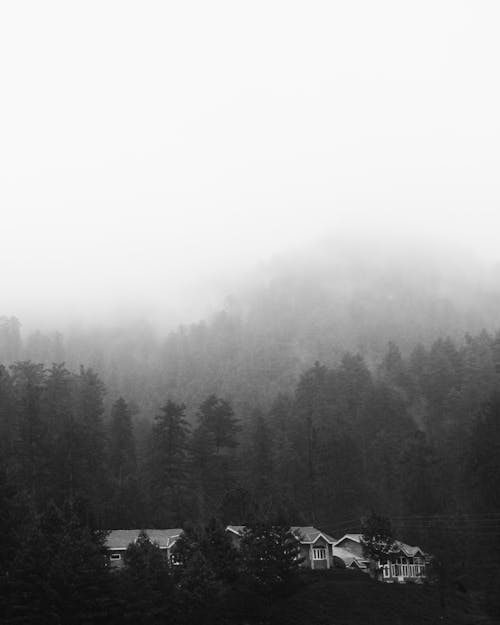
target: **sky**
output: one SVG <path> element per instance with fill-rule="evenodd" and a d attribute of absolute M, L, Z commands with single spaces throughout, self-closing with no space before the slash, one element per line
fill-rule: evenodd
<path fill-rule="evenodd" d="M 78 2 L 6 0 L 0 4 L 0 315 L 17 315 L 25 325 L 56 326 L 66 320 L 104 320 L 130 311 L 177 320 L 201 315 L 222 296 L 226 284 L 272 256 L 308 245 L 325 235 L 426 237 L 456 243 L 491 263 L 500 261 L 500 82 L 498 78 L 500 3 L 493 1 L 284 1 L 136 2 L 107 0 Z"/>

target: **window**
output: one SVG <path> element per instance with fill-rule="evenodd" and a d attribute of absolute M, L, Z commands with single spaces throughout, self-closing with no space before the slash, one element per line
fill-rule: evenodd
<path fill-rule="evenodd" d="M 116 561 L 121 559 L 121 554 L 118 554 L 114 553 L 110 555 L 110 559 Z"/>
<path fill-rule="evenodd" d="M 313 559 L 316 560 L 322 560 L 326 559 L 326 551 L 325 547 L 314 547 L 313 550 Z"/>

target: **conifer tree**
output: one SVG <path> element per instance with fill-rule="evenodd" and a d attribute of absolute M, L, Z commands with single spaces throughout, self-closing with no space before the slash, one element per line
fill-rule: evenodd
<path fill-rule="evenodd" d="M 14 390 L 11 377 L 6 366 L 0 364 L 0 463 L 13 464 L 14 460 L 15 446 L 17 423 L 17 411 L 16 411 Z"/>
<path fill-rule="evenodd" d="M 109 580 L 104 547 L 105 533 L 93 530 L 83 523 L 69 506 L 62 510 L 53 505 L 48 505 L 46 511 L 35 519 L 24 537 L 9 574 L 7 623 L 64 623 L 69 625 L 85 623 L 109 623 L 110 607 L 108 602 Z"/>
<path fill-rule="evenodd" d="M 254 422 L 253 437 L 253 461 L 252 465 L 256 490 L 261 493 L 261 497 L 265 498 L 269 496 L 273 478 L 272 455 L 272 450 L 273 442 L 271 432 L 265 419 L 262 414 L 257 414 Z"/>
<path fill-rule="evenodd" d="M 140 507 L 142 498 L 139 491 L 135 441 L 134 437 L 131 412 L 127 403 L 120 397 L 114 404 L 111 411 L 111 419 L 109 431 L 109 457 L 111 500 L 109 515 L 111 527 L 128 527 L 137 525 L 141 516 Z"/>
<path fill-rule="evenodd" d="M 204 523 L 213 515 L 219 513 L 225 496 L 236 487 L 236 472 L 234 451 L 238 444 L 236 436 L 240 428 L 231 406 L 228 402 L 211 394 L 200 406 L 197 415 L 199 424 L 193 433 L 191 448 L 191 455 L 199 517 Z"/>
<path fill-rule="evenodd" d="M 500 512 L 500 393 L 493 393 L 489 400 L 483 403 L 478 413 L 472 430 L 468 452 L 466 456 L 465 471 L 465 481 L 474 510 L 482 512 Z"/>
<path fill-rule="evenodd" d="M 156 417 L 152 430 L 150 447 L 151 453 L 149 468 L 149 478 L 151 503 L 156 519 L 160 522 L 172 527 L 181 524 L 186 516 L 189 504 L 188 485 L 189 471 L 188 462 L 189 426 L 185 418 L 185 406 L 169 399 Z"/>
<path fill-rule="evenodd" d="M 104 497 L 107 479 L 105 459 L 105 436 L 103 420 L 105 387 L 97 374 L 90 368 L 80 367 L 80 371 L 75 381 L 76 387 L 75 400 L 75 419 L 78 424 L 76 428 L 80 430 L 78 456 L 82 473 L 79 477 L 81 496 L 90 501 L 93 512 L 102 518 L 104 514 Z"/>
<path fill-rule="evenodd" d="M 205 527 L 200 542 L 200 549 L 206 559 L 210 564 L 213 571 L 217 579 L 224 583 L 234 584 L 238 574 L 239 556 L 225 527 L 216 518 L 212 518 Z"/>
<path fill-rule="evenodd" d="M 246 526 L 241 543 L 241 554 L 243 571 L 257 591 L 265 595 L 286 594 L 293 591 L 294 583 L 300 564 L 300 544 L 298 539 L 284 522 L 278 521 L 274 523 L 256 522 Z"/>
<path fill-rule="evenodd" d="M 233 448 L 237 446 L 236 435 L 239 429 L 232 407 L 227 401 L 219 398 L 215 395 L 211 395 L 199 406 L 198 416 L 199 424 L 210 432 L 213 437 L 216 455 L 219 455 L 223 448 Z"/>
<path fill-rule="evenodd" d="M 114 480 L 121 489 L 125 482 L 136 474 L 137 468 L 136 453 L 131 414 L 130 410 L 124 399 L 121 396 L 114 404 L 111 411 L 110 437 L 110 467 Z"/>
<path fill-rule="evenodd" d="M 76 386 L 75 376 L 68 371 L 63 364 L 54 364 L 47 372 L 47 377 L 43 397 L 43 412 L 45 421 L 47 425 L 52 452 L 50 456 L 51 486 L 50 490 L 52 498 L 61 506 L 67 498 L 72 499 L 74 492 L 74 478 L 77 473 L 84 474 L 83 467 L 78 471 L 77 464 L 83 462 L 83 458 L 77 459 L 75 452 L 80 445 L 76 440 L 83 429 L 75 424 L 74 401 Z"/>
<path fill-rule="evenodd" d="M 169 565 L 158 545 L 152 542 L 145 531 L 141 530 L 135 542 L 130 544 L 124 554 L 124 560 L 125 566 L 118 580 L 121 585 L 123 609 L 119 621 L 132 624 L 139 623 L 146 625 L 152 625 L 158 623 L 171 622 L 173 582 L 170 572 Z"/>
<path fill-rule="evenodd" d="M 29 362 L 17 363 L 11 367 L 13 388 L 15 397 L 17 417 L 16 450 L 16 462 L 21 483 L 31 494 L 37 502 L 44 502 L 46 495 L 48 471 L 48 454 L 49 442 L 47 424 L 44 418 L 42 407 L 42 399 L 46 377 L 46 373 L 43 365 Z"/>

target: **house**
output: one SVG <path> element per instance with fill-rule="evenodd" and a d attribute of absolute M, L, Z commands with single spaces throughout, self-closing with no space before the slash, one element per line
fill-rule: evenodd
<path fill-rule="evenodd" d="M 425 577 L 426 573 L 425 555 L 420 547 L 412 546 L 397 540 L 396 540 L 389 555 L 384 561 L 380 561 L 376 563 L 379 571 L 381 571 L 381 580 L 389 582 L 396 582 L 419 581 Z M 362 534 L 346 534 L 334 544 L 334 548 L 339 548 L 349 553 L 355 559 L 350 563 L 345 559 L 346 566 L 352 567 L 356 566 L 362 570 L 368 571 L 369 560 L 366 559 L 363 553 Z"/>
<path fill-rule="evenodd" d="M 343 553 L 343 550 L 333 550 L 333 546 L 337 540 L 324 532 L 312 526 L 291 526 L 291 531 L 298 539 L 300 543 L 300 556 L 302 559 L 302 566 L 314 569 L 329 569 L 335 566 L 335 557 L 341 557 L 341 553 L 348 558 L 352 558 L 352 554 L 348 552 Z M 246 526 L 229 525 L 226 529 L 230 535 L 234 546 L 238 548 Z"/>
<path fill-rule="evenodd" d="M 292 533 L 300 540 L 300 556 L 303 560 L 302 565 L 312 569 L 331 569 L 334 565 L 332 549 L 336 539 L 312 526 L 293 526 L 291 529 Z"/>
<path fill-rule="evenodd" d="M 136 541 L 141 531 L 140 529 L 133 529 L 129 530 L 111 530 L 107 537 L 105 545 L 109 555 L 109 559 L 111 567 L 118 567 L 123 566 L 123 555 L 129 545 Z M 157 544 L 159 548 L 163 551 L 167 559 L 171 560 L 171 550 L 178 538 L 182 533 L 182 529 L 176 528 L 174 529 L 145 529 L 144 531 L 153 543 Z"/>
<path fill-rule="evenodd" d="M 370 560 L 363 554 L 362 534 L 346 534 L 338 540 L 312 526 L 291 526 L 291 532 L 299 539 L 301 565 L 314 570 L 335 568 L 340 566 L 370 572 Z M 426 576 L 425 553 L 418 547 L 411 546 L 396 540 L 388 558 L 384 561 L 376 563 L 376 567 L 382 580 L 389 582 L 419 581 Z M 136 541 L 141 530 L 111 530 L 106 539 L 106 545 L 109 555 L 109 559 L 111 567 L 119 567 L 123 565 L 123 555 L 129 545 Z M 152 542 L 158 545 L 168 560 L 172 562 L 172 549 L 183 530 L 179 528 L 173 529 L 148 529 L 144 530 Z M 228 525 L 226 529 L 234 547 L 239 548 L 246 526 L 236 525 Z"/>

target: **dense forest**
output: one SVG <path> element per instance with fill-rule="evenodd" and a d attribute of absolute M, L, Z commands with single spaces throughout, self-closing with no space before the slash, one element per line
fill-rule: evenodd
<path fill-rule="evenodd" d="M 438 298 L 434 289 L 417 297 L 421 282 L 389 280 L 370 291 L 329 289 L 319 280 L 312 282 L 303 276 L 282 278 L 228 302 L 226 309 L 207 321 L 180 328 L 163 338 L 145 322 L 117 329 L 71 329 L 67 334 L 34 332 L 25 336 L 16 317 L 0 318 L 0 532 L 9 592 L 30 592 L 23 585 L 44 558 L 50 559 L 56 544 L 73 545 L 67 562 L 82 561 L 78 546 L 98 556 L 105 529 L 118 528 L 207 526 L 214 518 L 221 524 L 246 524 L 251 519 L 284 519 L 293 525 L 316 525 L 335 536 L 360 529 L 360 519 L 371 510 L 390 518 L 398 536 L 438 556 L 444 577 L 482 594 L 489 611 L 499 610 L 496 589 L 500 558 L 500 340 L 494 312 L 499 296 L 494 289 L 457 299 L 450 290 Z M 45 551 L 39 554 L 41 536 Z"/>
<path fill-rule="evenodd" d="M 493 334 L 498 331 L 498 310 L 500 306 L 499 266 L 483 266 L 460 250 L 433 249 L 429 242 L 423 242 L 415 248 L 393 240 L 382 240 L 377 244 L 358 238 L 347 242 L 326 242 L 300 254 L 279 256 L 233 284 L 227 285 L 225 302 L 201 320 L 177 328 L 147 321 L 147 310 L 137 321 L 93 324 L 76 324 L 50 331 L 21 327 L 22 319 L 0 318 L 0 364 L 29 360 L 48 366 L 62 362 L 72 371 L 83 365 L 94 369 L 106 386 L 105 406 L 108 412 L 117 397 L 122 396 L 132 406 L 136 419 L 151 422 L 167 395 L 187 406 L 188 419 L 193 423 L 197 406 L 211 393 L 229 400 L 244 421 L 257 406 L 267 411 L 279 393 L 293 394 L 300 375 L 317 361 L 328 366 L 337 366 L 346 352 L 360 354 L 372 372 L 380 365 L 390 341 L 396 343 L 405 359 L 418 343 L 429 349 L 436 339 L 448 337 L 459 345 L 467 334 L 478 335 L 483 329 Z"/>
<path fill-rule="evenodd" d="M 435 340 L 428 349 L 418 344 L 405 359 L 392 341 L 377 369 L 371 370 L 361 355 L 347 352 L 337 365 L 329 366 L 317 362 L 301 374 L 292 393 L 278 393 L 266 411 L 258 403 L 246 413 L 239 414 L 229 400 L 212 393 L 191 409 L 194 419 L 187 419 L 188 406 L 171 398 L 168 388 L 151 424 L 134 428 L 134 407 L 122 397 L 113 397 L 109 412 L 105 407 L 106 387 L 93 369 L 82 367 L 73 373 L 62 363 L 46 366 L 25 360 L 0 369 L 1 449 L 3 465 L 22 491 L 28 492 L 36 504 L 83 497 L 103 527 L 142 526 L 148 522 L 158 526 L 176 526 L 188 520 L 206 520 L 216 513 L 226 522 L 243 523 L 252 505 L 264 511 L 282 511 L 298 522 L 311 522 L 331 526 L 358 516 L 371 507 L 378 507 L 391 516 L 496 511 L 497 434 L 495 418 L 500 380 L 500 339 L 484 331 L 476 336 L 467 335 L 460 345 L 447 338 Z"/>
<path fill-rule="evenodd" d="M 438 554 L 453 575 L 480 589 L 492 585 L 499 560 L 500 480 L 500 339 L 484 331 L 457 344 L 447 337 L 435 340 L 428 349 L 418 344 L 405 359 L 396 344 L 390 342 L 379 366 L 372 371 L 359 354 L 345 353 L 338 365 L 315 364 L 302 373 L 292 393 L 279 393 L 266 411 L 257 404 L 248 414 L 239 414 L 228 400 L 213 393 L 192 409 L 195 418 L 187 420 L 187 406 L 169 397 L 168 389 L 151 425 L 134 428 L 132 406 L 122 397 L 113 398 L 109 412 L 105 407 L 106 386 L 89 367 L 70 372 L 61 362 L 50 367 L 24 360 L 0 369 L 2 535 L 6 551 L 14 561 L 27 555 L 16 548 L 21 542 L 26 550 L 37 539 L 46 516 L 70 508 L 86 526 L 97 529 L 135 527 L 175 527 L 217 519 L 224 523 L 244 524 L 251 518 L 286 518 L 292 524 L 315 524 L 335 535 L 359 529 L 359 519 L 371 509 L 390 517 L 402 537 Z"/>

